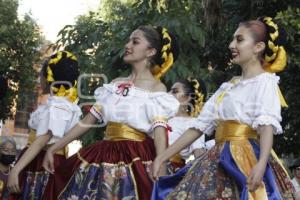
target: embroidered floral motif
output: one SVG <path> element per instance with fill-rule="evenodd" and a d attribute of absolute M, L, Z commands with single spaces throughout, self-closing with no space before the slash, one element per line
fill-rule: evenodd
<path fill-rule="evenodd" d="M 236 184 L 231 177 L 226 174 L 223 169 L 219 164 L 220 159 L 220 155 L 224 145 L 216 145 L 201 158 L 194 161 L 193 165 L 189 171 L 180 183 L 175 189 L 172 193 L 170 193 L 167 199 L 172 200 L 185 200 L 189 199 L 194 200 L 226 200 L 239 199 L 239 193 L 238 188 Z M 283 170 L 276 161 L 276 160 L 271 157 L 269 162 L 276 178 L 276 181 L 280 191 L 282 197 L 286 200 L 293 200 L 293 189 L 289 180 L 287 176 Z"/>
<path fill-rule="evenodd" d="M 103 163 L 98 166 L 92 165 L 84 166 L 84 170 L 79 168 L 73 176 L 67 186 L 59 197 L 59 199 L 64 200 L 69 200 L 86 199 L 88 200 L 97 198 L 101 199 L 124 200 L 132 200 L 138 198 L 135 189 L 135 182 L 134 177 L 132 177 L 131 169 L 128 165 L 112 164 L 107 164 Z M 144 166 L 148 169 L 148 163 Z"/>

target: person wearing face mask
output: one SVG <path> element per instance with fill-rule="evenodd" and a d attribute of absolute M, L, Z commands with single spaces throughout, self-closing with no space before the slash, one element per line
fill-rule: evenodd
<path fill-rule="evenodd" d="M 235 77 L 230 81 L 224 83 L 204 105 L 195 123 L 190 125 L 190 129 L 183 134 L 178 140 L 155 159 L 153 166 L 153 177 L 157 178 L 160 165 L 176 153 L 190 144 L 202 134 L 210 135 L 215 131 L 216 145 L 203 156 L 202 160 L 196 161 L 176 188 L 165 198 L 172 200 L 180 199 L 207 200 L 227 199 L 256 200 L 294 200 L 294 188 L 283 166 L 272 149 L 274 134 L 281 134 L 283 130 L 280 124 L 281 118 L 281 106 L 287 106 L 278 86 L 279 78 L 273 73 L 281 71 L 285 68 L 287 59 L 284 47 L 285 33 L 271 17 L 262 17 L 261 18 L 241 23 L 233 35 L 233 39 L 229 46 L 232 54 L 232 62 L 241 66 L 242 72 L 241 76 Z"/>
<path fill-rule="evenodd" d="M 16 157 L 17 150 L 16 149 L 16 145 L 15 140 L 4 137 L 2 139 L 1 137 L 0 148 L 0 199 L 6 199 L 8 198 L 7 183 L 8 176 L 10 168 L 10 165 L 15 161 Z"/>
<path fill-rule="evenodd" d="M 95 94 L 96 102 L 88 114 L 59 142 L 48 149 L 43 166 L 53 174 L 53 154 L 70 142 L 84 134 L 89 128 L 99 120 L 103 125 L 107 125 L 104 139 L 82 149 L 75 155 L 71 157 L 57 169 L 49 181 L 43 199 L 50 199 L 104 199 L 150 199 L 152 190 L 153 182 L 151 178 L 151 166 L 155 156 L 161 154 L 167 146 L 167 120 L 176 114 L 180 103 L 170 94 L 166 93 L 166 86 L 158 79 L 168 71 L 175 61 L 178 55 L 178 50 L 175 37 L 164 27 L 141 26 L 132 32 L 126 45 L 123 60 L 133 68 L 128 77 L 121 77 L 114 80 L 110 83 L 96 89 Z M 166 165 L 158 173 L 166 175 Z"/>

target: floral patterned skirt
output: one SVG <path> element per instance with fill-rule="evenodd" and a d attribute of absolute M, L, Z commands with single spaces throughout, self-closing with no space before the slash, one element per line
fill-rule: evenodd
<path fill-rule="evenodd" d="M 42 150 L 28 166 L 20 173 L 19 177 L 19 181 L 21 192 L 20 194 L 10 194 L 9 196 L 9 200 L 38 200 L 42 199 L 42 196 L 44 191 L 49 177 L 49 173 L 44 170 L 42 166 L 43 159 L 46 152 L 45 150 Z M 56 167 L 65 161 L 66 159 L 64 155 L 60 155 L 56 154 L 54 156 L 55 167 Z M 27 149 L 27 148 L 21 152 L 19 159 Z"/>
<path fill-rule="evenodd" d="M 232 200 L 245 199 L 264 200 L 268 199 L 277 200 L 287 200 L 294 199 L 294 189 L 288 176 L 285 171 L 273 156 L 271 156 L 263 179 L 267 194 L 267 198 L 263 198 L 259 196 L 256 196 L 249 198 L 247 194 L 243 195 L 244 190 L 247 189 L 246 180 L 239 171 L 230 154 L 230 142 L 225 142 L 225 143 L 217 145 L 210 150 L 200 159 L 196 159 L 186 175 L 172 192 L 168 195 L 167 199 L 172 200 L 183 200 L 187 199 L 198 200 Z M 249 141 L 257 158 L 259 155 L 259 149 L 258 144 L 254 141 Z M 243 158 L 247 159 L 247 155 L 245 153 Z"/>
<path fill-rule="evenodd" d="M 82 149 L 75 155 L 71 157 L 56 170 L 53 177 L 51 174 L 43 199 L 79 200 L 84 199 L 111 199 L 115 200 L 122 199 L 136 199 L 145 200 L 150 199 L 152 190 L 151 170 L 152 162 L 155 157 L 155 150 L 153 140 L 147 137 L 144 141 L 140 142 L 134 141 L 114 141 L 104 140 Z"/>

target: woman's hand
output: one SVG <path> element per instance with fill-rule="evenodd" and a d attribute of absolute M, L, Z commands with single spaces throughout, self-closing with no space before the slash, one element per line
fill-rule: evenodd
<path fill-rule="evenodd" d="M 50 173 L 52 173 L 53 175 L 54 171 L 54 159 L 53 152 L 49 149 L 48 149 L 45 155 L 43 162 L 43 168 Z"/>
<path fill-rule="evenodd" d="M 252 192 L 256 190 L 261 184 L 262 186 L 262 181 L 266 168 L 266 163 L 264 162 L 259 161 L 252 169 L 248 178 L 247 181 L 249 191 Z"/>
<path fill-rule="evenodd" d="M 19 181 L 19 174 L 20 172 L 15 168 L 13 168 L 10 172 L 8 178 L 7 186 L 10 193 L 20 193 L 21 191 L 20 192 Z"/>
<path fill-rule="evenodd" d="M 153 164 L 153 168 L 152 175 L 154 180 L 156 180 L 162 175 L 161 172 L 161 167 L 163 163 L 162 159 L 158 156 L 157 156 L 154 161 Z"/>

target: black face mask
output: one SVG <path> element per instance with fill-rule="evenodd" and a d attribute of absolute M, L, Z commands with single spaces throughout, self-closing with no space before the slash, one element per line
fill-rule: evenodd
<path fill-rule="evenodd" d="M 2 164 L 7 166 L 11 164 L 15 161 L 15 157 L 17 156 L 13 155 L 10 155 L 2 154 L 0 160 L 0 161 Z"/>

